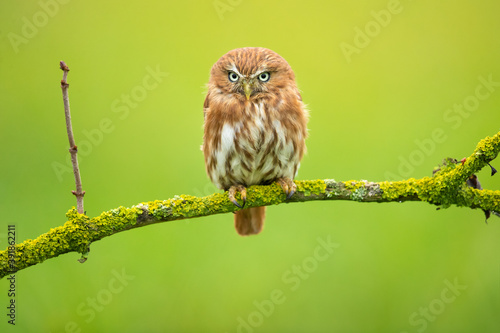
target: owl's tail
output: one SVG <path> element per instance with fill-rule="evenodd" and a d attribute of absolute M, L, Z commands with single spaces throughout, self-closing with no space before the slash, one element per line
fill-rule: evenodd
<path fill-rule="evenodd" d="M 236 212 L 234 216 L 235 224 L 236 231 L 242 236 L 247 236 L 260 233 L 262 231 L 265 217 L 265 207 L 255 207 L 251 208 L 243 209 Z"/>

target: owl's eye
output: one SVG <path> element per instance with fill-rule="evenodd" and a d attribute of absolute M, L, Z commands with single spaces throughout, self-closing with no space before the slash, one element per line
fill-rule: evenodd
<path fill-rule="evenodd" d="M 231 82 L 237 82 L 239 78 L 239 76 L 234 72 L 229 72 L 228 77 Z"/>
<path fill-rule="evenodd" d="M 264 73 L 260 73 L 258 77 L 260 81 L 265 82 L 267 82 L 270 78 L 270 73 L 268 72 L 262 72 Z"/>

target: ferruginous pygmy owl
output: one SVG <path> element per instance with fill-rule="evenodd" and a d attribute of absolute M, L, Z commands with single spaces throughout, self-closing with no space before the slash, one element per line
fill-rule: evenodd
<path fill-rule="evenodd" d="M 281 56 L 269 49 L 248 47 L 233 50 L 224 55 L 213 65 L 208 86 L 208 91 L 204 104 L 204 137 L 202 149 L 204 153 L 207 174 L 216 186 L 228 192 L 229 199 L 238 207 L 243 208 L 246 201 L 246 187 L 259 184 L 264 185 L 277 181 L 289 199 L 294 193 L 297 187 L 293 181 L 306 148 L 308 113 L 297 87 L 293 70 Z M 234 215 L 236 231 L 241 235 L 258 234 L 262 229 L 265 216 L 265 206 L 238 210 Z M 234 197 L 237 192 L 241 193 L 242 203 L 241 206 Z"/>

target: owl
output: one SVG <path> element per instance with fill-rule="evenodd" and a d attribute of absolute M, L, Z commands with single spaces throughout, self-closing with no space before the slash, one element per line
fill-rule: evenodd
<path fill-rule="evenodd" d="M 243 236 L 257 234 L 262 230 L 265 217 L 265 207 L 244 208 L 246 200 L 246 187 L 259 184 L 266 185 L 277 182 L 289 199 L 295 193 L 296 186 L 293 180 L 297 172 L 302 158 L 306 150 L 305 141 L 307 134 L 308 113 L 297 87 L 293 70 L 284 58 L 269 49 L 256 47 L 247 47 L 230 51 L 221 57 L 211 69 L 207 95 L 204 102 L 204 133 L 202 149 L 208 176 L 218 188 L 228 192 L 229 200 L 242 209 L 235 212 L 234 218 L 236 231 Z M 234 198 L 238 191 L 241 196 L 241 204 Z"/>

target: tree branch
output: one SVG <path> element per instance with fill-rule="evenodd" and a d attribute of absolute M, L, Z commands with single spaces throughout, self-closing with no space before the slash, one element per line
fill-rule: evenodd
<path fill-rule="evenodd" d="M 71 192 L 76 196 L 77 204 L 77 210 L 79 214 L 84 214 L 84 209 L 83 198 L 86 192 L 82 190 L 82 185 L 77 156 L 77 147 L 75 143 L 72 127 L 70 109 L 68 91 L 69 85 L 67 82 L 67 77 L 69 70 L 69 68 L 64 61 L 60 61 L 60 69 L 63 70 L 63 77 L 61 81 L 61 87 L 62 91 L 66 122 L 66 125 L 70 148 L 69 151 L 71 155 L 76 187 L 76 191 Z"/>
<path fill-rule="evenodd" d="M 247 190 L 247 201 L 246 208 L 260 206 L 276 205 L 284 203 L 323 200 L 351 200 L 359 202 L 388 202 L 423 201 L 446 208 L 452 205 L 500 212 L 500 190 L 477 189 L 467 186 L 466 180 L 485 166 L 497 156 L 500 150 L 500 132 L 492 137 L 488 137 L 480 141 L 471 156 L 457 164 L 451 163 L 442 167 L 430 177 L 391 182 L 343 181 L 338 182 L 333 179 L 296 181 L 297 191 L 288 201 L 278 184 L 266 186 L 250 186 Z M 34 240 L 29 239 L 15 246 L 16 270 L 20 270 L 68 252 L 79 252 L 85 256 L 91 243 L 120 232 L 157 223 L 232 212 L 239 209 L 228 200 L 227 193 L 218 193 L 202 198 L 186 195 L 182 195 L 166 200 L 159 200 L 141 203 L 130 208 L 120 207 L 104 212 L 100 216 L 91 218 L 79 213 L 73 208 L 66 214 L 68 221 L 62 226 L 54 228 Z M 8 249 L 0 252 L 0 278 L 13 273 L 8 268 Z"/>

